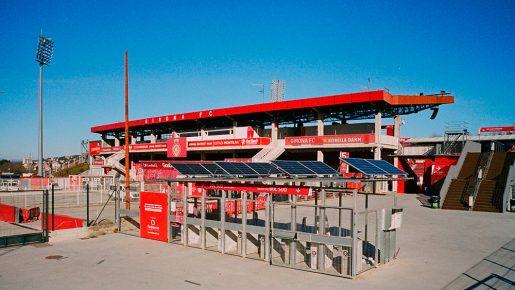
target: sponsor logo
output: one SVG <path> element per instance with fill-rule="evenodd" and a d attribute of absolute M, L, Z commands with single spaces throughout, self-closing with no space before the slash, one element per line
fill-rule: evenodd
<path fill-rule="evenodd" d="M 173 168 L 172 164 L 170 163 L 163 163 L 162 166 L 164 168 Z"/>
<path fill-rule="evenodd" d="M 158 204 L 145 203 L 144 206 L 145 211 L 152 212 L 156 212 L 161 213 L 163 209 L 162 210 L 162 205 Z"/>
<path fill-rule="evenodd" d="M 142 163 L 142 166 L 145 168 L 156 168 L 158 167 L 157 163 Z"/>

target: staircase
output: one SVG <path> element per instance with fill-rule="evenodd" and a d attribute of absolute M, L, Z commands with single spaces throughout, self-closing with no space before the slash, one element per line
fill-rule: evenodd
<path fill-rule="evenodd" d="M 117 171 L 121 174 L 125 176 L 125 168 L 120 162 L 121 160 L 125 158 L 125 152 L 121 151 L 114 154 L 105 159 L 105 165 L 102 167 L 107 167 Z"/>
<path fill-rule="evenodd" d="M 508 169 L 511 164 L 508 159 L 506 152 L 494 152 L 485 178 L 480 183 L 473 209 L 475 211 L 494 212 L 498 212 L 502 211 L 502 201 L 506 179 Z"/>
<path fill-rule="evenodd" d="M 465 159 L 461 170 L 456 179 L 452 179 L 446 196 L 443 202 L 442 209 L 460 210 L 468 210 L 468 200 L 469 192 L 474 190 L 475 183 L 473 182 L 474 178 L 477 174 L 478 165 L 481 159 L 481 153 L 468 153 Z"/>
<path fill-rule="evenodd" d="M 443 209 L 460 210 L 468 210 L 468 207 L 466 203 L 462 202 L 462 195 L 467 185 L 465 180 L 461 179 L 453 179 L 450 184 L 448 192 L 444 202 L 442 206 Z"/>
<path fill-rule="evenodd" d="M 285 152 L 285 140 L 283 139 L 279 139 L 275 142 L 273 142 L 268 145 L 258 152 L 252 159 L 253 162 L 265 162 L 274 160 L 280 156 L 281 154 Z"/>
<path fill-rule="evenodd" d="M 478 195 L 477 196 L 474 204 L 473 211 L 496 212 L 500 212 L 493 204 L 493 198 L 496 186 L 496 181 L 492 180 L 483 180 L 480 184 L 478 191 Z"/>

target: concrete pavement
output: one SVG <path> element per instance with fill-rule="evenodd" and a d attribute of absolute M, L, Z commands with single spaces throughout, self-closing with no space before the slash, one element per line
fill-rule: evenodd
<path fill-rule="evenodd" d="M 0 289 L 140 289 L 144 288 L 161 289 L 352 289 L 442 289 L 483 259 L 515 238 L 515 214 L 510 214 L 434 210 L 421 206 L 415 195 L 403 195 L 398 198 L 399 205 L 404 207 L 403 225 L 398 234 L 399 255 L 397 260 L 364 273 L 352 280 L 272 266 L 264 262 L 148 240 L 122 234 L 111 234 L 83 240 L 70 240 L 48 245 L 35 245 L 0 250 Z M 371 207 L 391 206 L 392 196 L 370 196 Z"/>

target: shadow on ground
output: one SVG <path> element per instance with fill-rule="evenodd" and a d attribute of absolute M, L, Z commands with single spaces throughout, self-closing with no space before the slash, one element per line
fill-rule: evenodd
<path fill-rule="evenodd" d="M 515 289 L 515 239 L 514 239 L 501 247 L 459 276 L 443 289 Z"/>

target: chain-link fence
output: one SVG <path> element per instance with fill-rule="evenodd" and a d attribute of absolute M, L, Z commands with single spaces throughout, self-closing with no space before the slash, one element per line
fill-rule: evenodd
<path fill-rule="evenodd" d="M 18 190 L 14 191 L 12 188 L 8 191 L 0 191 L 0 247 L 30 243 L 48 241 L 48 236 L 47 226 L 48 218 L 48 191 L 22 191 Z"/>

